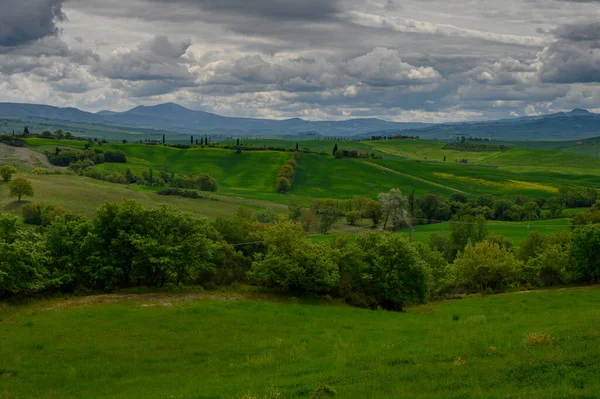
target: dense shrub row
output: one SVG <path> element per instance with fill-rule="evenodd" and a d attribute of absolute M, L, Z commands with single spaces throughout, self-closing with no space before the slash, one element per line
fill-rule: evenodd
<path fill-rule="evenodd" d="M 297 161 L 299 157 L 297 156 L 293 159 L 289 159 L 284 166 L 280 168 L 278 175 L 276 179 L 276 190 L 280 193 L 287 193 L 291 189 L 294 179 L 297 166 Z"/>
<path fill-rule="evenodd" d="M 12 135 L 0 135 L 0 143 L 15 147 L 24 147 L 26 143 L 23 139 Z"/>
<path fill-rule="evenodd" d="M 346 236 L 335 236 L 327 243 L 316 243 L 306 237 L 302 224 L 264 210 L 252 214 L 240 209 L 232 218 L 219 218 L 211 223 L 193 218 L 167 207 L 149 209 L 132 200 L 120 204 L 108 203 L 99 208 L 92 220 L 67 214 L 61 208 L 45 205 L 30 205 L 24 213 L 29 221 L 41 225 L 34 229 L 20 227 L 18 217 L 0 213 L 0 296 L 27 295 L 39 292 L 83 292 L 141 285 L 160 286 L 167 284 L 202 284 L 207 287 L 217 284 L 250 283 L 295 294 L 313 294 L 340 297 L 353 306 L 399 310 L 411 304 L 424 302 L 432 296 L 465 292 L 499 292 L 509 288 L 523 288 L 600 281 L 600 226 L 577 227 L 573 233 L 560 233 L 544 237 L 533 231 L 516 251 L 505 238 L 487 234 L 484 218 L 478 227 L 460 220 L 447 239 L 433 236 L 429 246 L 409 242 L 397 234 L 378 232 L 363 233 L 353 242 Z M 453 257 L 447 247 L 458 248 Z"/>
<path fill-rule="evenodd" d="M 176 188 L 168 188 L 158 192 L 159 195 L 170 196 L 181 196 L 181 197 L 198 199 L 202 198 L 203 199 L 208 197 L 195 190 L 191 190 Z"/>
<path fill-rule="evenodd" d="M 461 142 L 457 143 L 448 143 L 442 148 L 446 150 L 467 151 L 471 151 L 475 152 L 480 151 L 490 152 L 495 151 L 505 151 L 510 149 L 510 147 L 503 145 L 498 145 L 486 144 L 471 142 Z"/>

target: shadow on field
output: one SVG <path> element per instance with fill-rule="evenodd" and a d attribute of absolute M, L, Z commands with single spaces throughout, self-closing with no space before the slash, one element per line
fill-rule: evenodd
<path fill-rule="evenodd" d="M 22 200 L 21 202 L 15 201 L 11 202 L 4 206 L 3 210 L 9 212 L 14 211 L 18 211 L 24 206 L 32 202 L 30 201 Z"/>

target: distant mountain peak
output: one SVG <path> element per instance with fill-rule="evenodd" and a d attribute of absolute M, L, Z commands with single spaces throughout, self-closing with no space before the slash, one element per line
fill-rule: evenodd
<path fill-rule="evenodd" d="M 586 115 L 591 114 L 591 112 L 585 109 L 578 108 L 574 108 L 570 113 L 570 114 L 575 115 Z"/>

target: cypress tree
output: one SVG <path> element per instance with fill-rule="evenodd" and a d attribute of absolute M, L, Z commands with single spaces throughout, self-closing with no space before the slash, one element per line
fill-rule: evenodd
<path fill-rule="evenodd" d="M 299 150 L 299 145 L 300 144 L 296 143 L 296 152 L 300 151 Z"/>
<path fill-rule="evenodd" d="M 335 155 L 338 150 L 338 148 L 337 143 L 336 143 L 333 148 L 333 156 L 335 156 Z"/>
<path fill-rule="evenodd" d="M 163 144 L 167 143 L 166 142 L 166 139 L 164 133 L 162 137 Z"/>
<path fill-rule="evenodd" d="M 191 142 L 190 142 L 193 146 L 194 142 L 194 138 L 192 134 L 191 138 Z"/>

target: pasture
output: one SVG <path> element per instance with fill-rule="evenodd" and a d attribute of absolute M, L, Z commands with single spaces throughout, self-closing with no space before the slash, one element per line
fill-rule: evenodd
<path fill-rule="evenodd" d="M 36 195 L 30 199 L 25 200 L 20 204 L 8 197 L 8 185 L 0 181 L 0 210 L 19 212 L 22 205 L 30 201 L 48 203 L 62 206 L 73 212 L 91 217 L 97 208 L 107 201 L 114 202 L 120 202 L 126 199 L 134 199 L 147 206 L 153 207 L 163 204 L 169 205 L 197 217 L 204 217 L 211 219 L 221 216 L 225 217 L 233 215 L 240 206 L 253 211 L 266 207 L 272 208 L 277 212 L 282 212 L 286 208 L 275 204 L 224 196 L 212 195 L 210 199 L 192 199 L 173 196 L 161 196 L 157 194 L 158 189 L 151 189 L 133 185 L 129 186 L 119 185 L 79 176 L 51 175 L 38 175 L 27 173 L 22 173 L 17 176 L 25 177 L 31 181 Z"/>
<path fill-rule="evenodd" d="M 373 311 L 280 299 L 251 291 L 172 292 L 141 295 L 129 294 L 37 301 L 22 305 L 0 304 L 0 339 L 2 343 L 0 361 L 0 396 L 4 398 L 143 398 L 310 398 L 319 388 L 330 387 L 341 398 L 524 398 L 593 398 L 600 390 L 600 335 L 598 328 L 600 292 L 596 286 L 588 288 L 481 296 L 414 307 L 403 313 Z"/>

